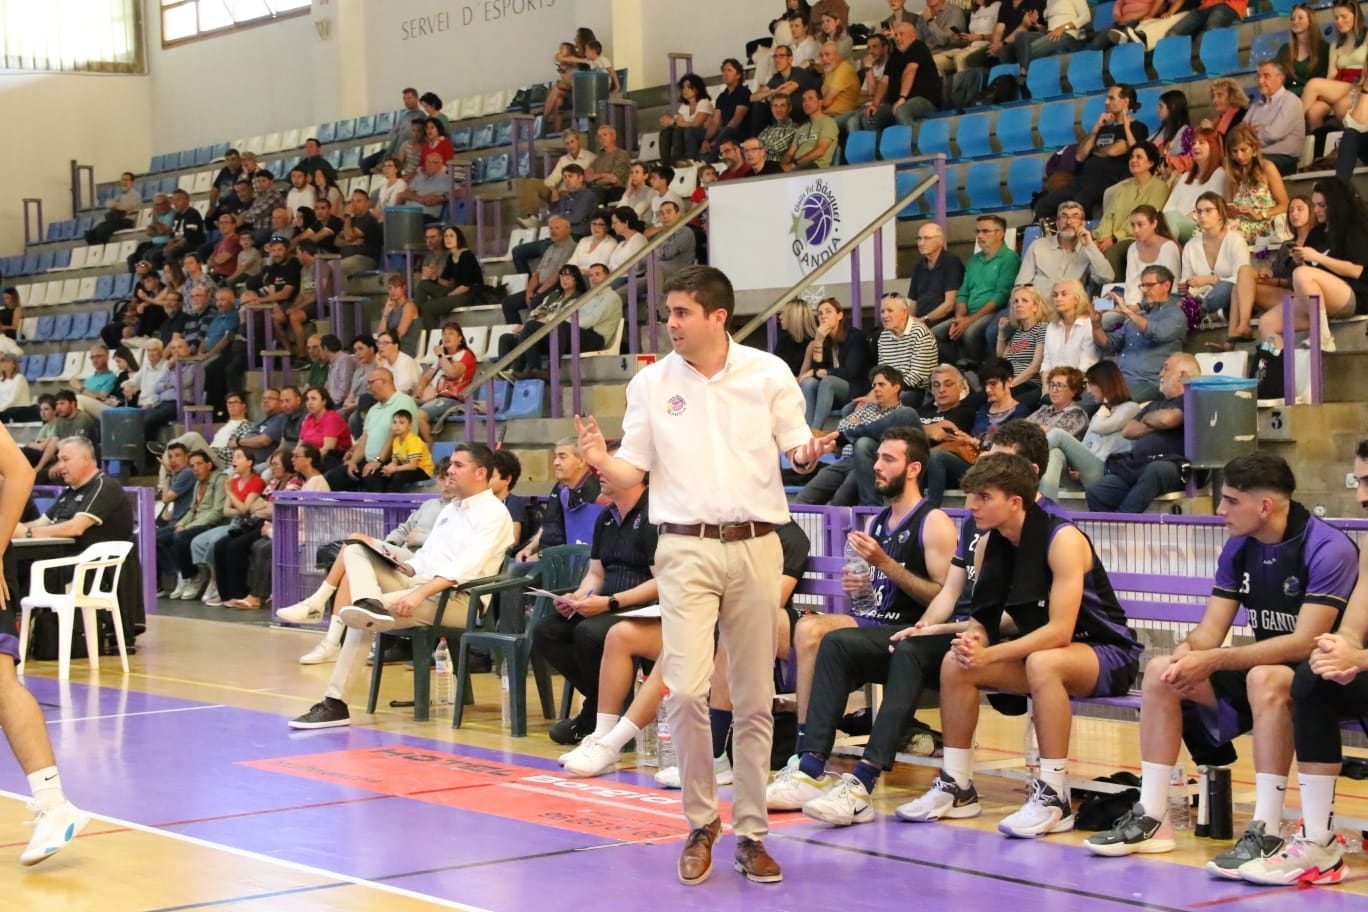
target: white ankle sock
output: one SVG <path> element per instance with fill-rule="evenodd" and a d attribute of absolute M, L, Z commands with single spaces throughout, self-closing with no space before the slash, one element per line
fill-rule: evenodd
<path fill-rule="evenodd" d="M 963 749 L 945 747 L 943 757 L 944 761 L 943 766 L 945 772 L 962 788 L 969 786 L 972 780 L 974 757 L 973 748 Z"/>
<path fill-rule="evenodd" d="M 1252 819 L 1264 822 L 1266 834 L 1276 835 L 1280 827 L 1288 777 L 1272 774 L 1256 773 L 1256 802 Z"/>
<path fill-rule="evenodd" d="M 1040 761 L 1040 771 L 1039 776 L 1040 780 L 1050 787 L 1062 798 L 1067 796 L 1067 769 L 1068 763 L 1067 759 L 1042 759 Z"/>
<path fill-rule="evenodd" d="M 309 600 L 323 606 L 328 600 L 336 591 L 337 587 L 331 585 L 325 580 L 313 594 L 309 596 Z"/>
<path fill-rule="evenodd" d="M 56 766 L 51 766 L 36 771 L 27 776 L 28 783 L 35 802 L 39 808 L 45 810 L 63 803 L 66 799 L 63 792 L 59 773 Z"/>
<path fill-rule="evenodd" d="M 1330 838 L 1336 780 L 1335 776 L 1313 775 L 1299 773 L 1298 779 L 1300 788 L 1303 824 L 1307 839 L 1324 846 Z"/>
<path fill-rule="evenodd" d="M 1140 803 L 1143 807 L 1146 815 L 1156 820 L 1162 820 L 1167 811 L 1170 783 L 1174 765 L 1142 762 L 1142 778 Z"/>
<path fill-rule="evenodd" d="M 619 719 L 608 733 L 599 739 L 601 743 L 616 751 L 621 751 L 627 742 L 637 737 L 641 730 L 625 716 Z"/>
<path fill-rule="evenodd" d="M 598 737 L 602 737 L 612 730 L 616 724 L 619 718 L 616 714 L 608 713 L 598 713 L 596 717 L 596 727 L 593 734 Z"/>
<path fill-rule="evenodd" d="M 329 625 L 324 637 L 324 645 L 332 647 L 336 647 L 340 646 L 346 627 L 337 615 L 334 614 L 330 616 Z"/>

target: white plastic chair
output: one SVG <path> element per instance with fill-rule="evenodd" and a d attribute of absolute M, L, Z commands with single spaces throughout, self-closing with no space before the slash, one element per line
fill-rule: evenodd
<path fill-rule="evenodd" d="M 74 270 L 86 268 L 87 258 L 92 247 L 74 247 L 67 269 Z"/>
<path fill-rule="evenodd" d="M 605 347 L 595 351 L 591 351 L 581 352 L 581 358 L 607 356 L 616 356 L 619 354 L 625 321 L 619 318 L 615 332 L 610 338 L 605 341 Z"/>
<path fill-rule="evenodd" d="M 57 615 L 59 635 L 59 680 L 69 680 L 75 611 L 79 608 L 83 615 L 87 649 L 91 670 L 99 668 L 97 612 L 103 609 L 111 613 L 123 671 L 126 675 L 129 669 L 118 595 L 118 583 L 125 560 L 133 546 L 132 541 L 94 543 L 78 556 L 37 561 L 31 566 L 29 595 L 21 599 L 21 620 L 19 638 L 20 666 L 18 672 L 23 673 L 23 658 L 26 654 L 32 613 L 35 608 L 47 608 Z M 74 567 L 72 583 L 67 593 L 50 593 L 44 585 L 46 571 L 65 567 Z"/>
<path fill-rule="evenodd" d="M 484 357 L 489 343 L 489 326 L 472 326 L 463 329 L 467 346 L 477 360 Z"/>

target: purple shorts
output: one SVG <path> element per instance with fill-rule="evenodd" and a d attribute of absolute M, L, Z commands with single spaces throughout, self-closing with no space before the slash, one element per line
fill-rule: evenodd
<path fill-rule="evenodd" d="M 9 655 L 18 665 L 19 659 L 19 641 L 17 637 L 12 634 L 6 633 L 0 633 L 0 654 Z"/>
<path fill-rule="evenodd" d="M 1115 697 L 1127 694 L 1134 685 L 1139 673 L 1139 659 L 1141 648 L 1138 644 L 1129 648 L 1112 644 L 1089 643 L 1099 662 L 1099 671 L 1097 681 L 1091 697 Z"/>

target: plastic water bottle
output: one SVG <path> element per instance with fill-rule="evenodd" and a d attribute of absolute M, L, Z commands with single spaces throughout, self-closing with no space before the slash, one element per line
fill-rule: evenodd
<path fill-rule="evenodd" d="M 676 765 L 677 761 L 668 719 L 668 709 L 669 693 L 666 692 L 658 708 L 656 724 L 656 748 L 657 768 L 663 770 Z"/>
<path fill-rule="evenodd" d="M 845 569 L 848 574 L 865 577 L 866 583 L 858 590 L 848 593 L 851 613 L 856 616 L 871 616 L 876 613 L 877 607 L 871 581 L 871 568 L 848 540 L 845 546 Z"/>
<path fill-rule="evenodd" d="M 1190 797 L 1188 792 L 1186 775 L 1183 766 L 1174 766 L 1171 777 L 1169 795 L 1169 821 L 1174 831 L 1186 831 L 1192 827 Z"/>
<path fill-rule="evenodd" d="M 1029 783 L 1040 778 L 1041 760 L 1034 724 L 1033 717 L 1028 715 L 1024 739 L 1024 761 Z"/>
<path fill-rule="evenodd" d="M 506 728 L 511 725 L 510 678 L 510 662 L 506 659 L 501 663 L 500 684 L 500 701 L 502 725 Z"/>
<path fill-rule="evenodd" d="M 656 724 L 654 721 L 644 726 L 636 737 L 636 754 L 640 765 L 655 766 L 658 747 Z M 638 672 L 637 677 L 637 691 L 644 684 L 645 676 Z"/>
<path fill-rule="evenodd" d="M 434 653 L 435 672 L 434 683 L 435 694 L 434 703 L 441 705 L 450 705 L 454 703 L 454 677 L 452 673 L 451 656 L 446 640 L 442 636 Z"/>

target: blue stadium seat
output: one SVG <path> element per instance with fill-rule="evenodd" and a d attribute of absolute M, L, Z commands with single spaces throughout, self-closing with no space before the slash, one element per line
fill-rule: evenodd
<path fill-rule="evenodd" d="M 115 297 L 114 287 L 116 275 L 106 273 L 98 277 L 96 284 L 93 300 L 108 300 Z M 124 272 L 131 280 L 132 274 Z M 131 294 L 131 285 L 129 294 Z"/>
<path fill-rule="evenodd" d="M 964 185 L 969 201 L 970 207 L 975 210 L 991 210 L 1000 208 L 1004 205 L 1001 190 L 1001 171 L 999 162 L 975 162 L 968 165 L 965 175 Z"/>
<path fill-rule="evenodd" d="M 46 272 L 53 269 L 56 261 L 56 252 L 52 250 L 43 252 L 39 256 L 39 272 Z"/>
<path fill-rule="evenodd" d="M 1080 122 L 1084 134 L 1089 133 L 1105 109 L 1105 95 L 1089 96 L 1084 102 Z"/>
<path fill-rule="evenodd" d="M 62 239 L 63 221 L 53 221 L 48 223 L 46 230 L 45 241 L 50 242 L 54 242 Z"/>
<path fill-rule="evenodd" d="M 508 180 L 511 162 L 511 153 L 503 152 L 491 156 L 487 159 L 484 174 L 484 182 L 489 183 Z"/>
<path fill-rule="evenodd" d="M 1034 137 L 1032 126 L 1035 109 L 1029 106 L 1016 106 L 1003 109 L 999 115 L 994 131 L 1003 154 L 1012 154 L 1035 150 L 1037 146 Z"/>
<path fill-rule="evenodd" d="M 1027 87 L 1033 101 L 1039 101 L 1061 97 L 1064 93 L 1061 84 L 1061 59 L 1057 56 L 1032 59 L 1027 71 Z"/>
<path fill-rule="evenodd" d="M 517 380 L 513 386 L 512 393 L 508 407 L 501 416 L 504 420 L 522 418 L 544 418 L 543 400 L 545 396 L 546 382 L 538 379 Z"/>
<path fill-rule="evenodd" d="M 336 122 L 335 127 L 335 137 L 338 142 L 350 140 L 356 137 L 356 121 L 353 119 L 343 119 Z"/>
<path fill-rule="evenodd" d="M 1094 34 L 1103 34 L 1109 30 L 1114 22 L 1114 6 L 1110 3 L 1102 2 L 1093 6 L 1092 30 Z"/>
<path fill-rule="evenodd" d="M 1286 41 L 1286 35 L 1280 32 L 1268 32 L 1255 37 L 1251 45 L 1250 64 L 1255 67 L 1266 60 L 1270 60 L 1276 57 L 1281 47 Z"/>
<path fill-rule="evenodd" d="M 1034 195 L 1042 192 L 1046 159 L 1040 156 L 1024 156 L 1013 159 L 1009 166 L 1007 176 L 1007 194 L 1013 206 L 1020 207 L 1030 205 Z"/>
<path fill-rule="evenodd" d="M 23 259 L 23 265 L 19 274 L 32 275 L 40 272 L 40 255 L 37 253 L 27 253 Z"/>
<path fill-rule="evenodd" d="M 336 137 L 336 124 L 332 122 L 328 122 L 320 125 L 316 137 L 320 143 L 327 144 L 335 141 Z"/>
<path fill-rule="evenodd" d="M 124 298 L 128 297 L 132 294 L 133 286 L 133 276 L 131 273 L 123 272 L 115 277 L 112 290 L 110 297 L 115 298 Z M 99 288 L 97 281 L 97 293 Z"/>
<path fill-rule="evenodd" d="M 388 134 L 394 124 L 395 112 L 391 111 L 387 111 L 375 116 L 374 134 Z"/>
<path fill-rule="evenodd" d="M 1150 82 L 1145 63 L 1145 45 L 1130 42 L 1111 48 L 1108 65 L 1109 73 L 1113 83 L 1123 83 L 1135 86 Z"/>
<path fill-rule="evenodd" d="M 100 338 L 102 330 L 106 327 L 110 319 L 108 311 L 95 311 L 90 313 L 90 317 L 87 332 L 87 338 L 94 339 Z"/>
<path fill-rule="evenodd" d="M 148 173 L 155 173 L 162 170 L 164 159 L 164 154 L 156 154 L 151 157 L 149 164 Z"/>
<path fill-rule="evenodd" d="M 362 150 L 360 146 L 353 146 L 344 150 L 341 159 L 339 170 L 344 170 L 359 169 Z"/>
<path fill-rule="evenodd" d="M 451 130 L 449 138 L 452 143 L 453 147 L 456 151 L 464 151 L 471 148 L 472 130 L 468 127 L 464 127 Z"/>
<path fill-rule="evenodd" d="M 924 177 L 926 171 L 904 170 L 895 172 L 895 197 L 900 199 L 915 188 Z M 913 202 L 900 211 L 897 217 L 900 221 L 922 217 L 926 197 L 924 195 L 920 200 Z"/>
<path fill-rule="evenodd" d="M 324 159 L 330 163 L 336 170 L 342 170 L 343 150 L 335 148 L 329 151 L 324 155 Z"/>
<path fill-rule="evenodd" d="M 160 183 L 159 192 L 165 194 L 172 194 L 177 188 L 178 182 L 175 177 L 166 177 Z"/>
<path fill-rule="evenodd" d="M 66 358 L 65 353 L 59 351 L 47 354 L 43 364 L 43 368 L 38 375 L 39 378 L 60 376 L 64 370 Z"/>
<path fill-rule="evenodd" d="M 70 340 L 84 340 L 88 338 L 91 318 L 91 314 L 89 311 L 78 313 L 72 315 L 70 328 L 67 337 Z"/>
<path fill-rule="evenodd" d="M 484 158 L 474 158 L 470 164 L 470 181 L 472 185 L 477 185 L 483 183 L 486 163 Z"/>
<path fill-rule="evenodd" d="M 952 151 L 950 145 L 950 118 L 934 118 L 925 120 L 919 123 L 916 139 L 916 145 L 918 153 L 924 155 L 944 154 L 951 157 Z"/>
<path fill-rule="evenodd" d="M 861 130 L 852 132 L 848 136 L 844 151 L 845 161 L 849 164 L 860 164 L 872 162 L 876 159 L 875 151 L 876 135 L 873 131 L 865 131 Z"/>
<path fill-rule="evenodd" d="M 54 257 L 52 269 L 64 269 L 68 267 L 70 263 L 72 248 L 67 247 L 58 249 L 53 252 Z M 74 223 L 71 238 L 75 237 L 77 233 Z"/>
<path fill-rule="evenodd" d="M 38 318 L 38 323 L 33 337 L 33 341 L 38 342 L 43 342 L 52 341 L 55 321 L 55 315 L 45 315 Z"/>
<path fill-rule="evenodd" d="M 43 369 L 46 363 L 46 359 L 44 355 L 32 355 L 24 357 L 21 368 L 23 374 L 28 381 L 34 382 L 40 377 L 44 375 Z"/>
<path fill-rule="evenodd" d="M 1032 223 L 1028 225 L 1023 226 L 1020 233 L 1021 251 L 1024 254 L 1031 244 L 1043 236 L 1043 231 L 1039 224 Z"/>
<path fill-rule="evenodd" d="M 73 338 L 71 333 L 73 321 L 73 315 L 69 313 L 65 313 L 56 315 L 52 333 L 52 339 L 56 341 L 64 341 Z"/>
<path fill-rule="evenodd" d="M 507 410 L 511 385 L 507 380 L 495 379 L 493 389 L 493 402 L 492 406 L 487 405 L 490 414 L 498 416 Z M 486 387 L 482 386 L 475 392 L 474 401 L 478 403 L 486 403 Z"/>
<path fill-rule="evenodd" d="M 911 127 L 899 124 L 895 124 L 885 128 L 879 136 L 878 155 L 882 160 L 892 160 L 906 158 L 912 154 L 912 142 L 913 132 Z"/>
<path fill-rule="evenodd" d="M 375 117 L 372 115 L 363 115 L 356 118 L 354 129 L 354 134 L 356 138 L 361 138 L 370 136 L 375 133 Z"/>
<path fill-rule="evenodd" d="M 513 141 L 513 120 L 506 120 L 496 123 L 495 128 L 495 137 L 494 142 L 495 146 L 502 146 L 511 145 Z"/>
<path fill-rule="evenodd" d="M 1159 127 L 1158 104 L 1162 95 L 1168 87 L 1160 86 L 1140 90 L 1137 94 L 1137 101 L 1140 107 L 1135 117 L 1149 128 L 1152 136 Z"/>
<path fill-rule="evenodd" d="M 231 145 L 225 141 L 211 146 L 211 160 L 220 159 L 224 158 Z"/>
<path fill-rule="evenodd" d="M 203 167 L 208 165 L 212 159 L 212 147 L 207 145 L 199 147 L 195 150 L 194 162 L 196 167 Z"/>
<path fill-rule="evenodd" d="M 1105 91 L 1103 59 L 1103 52 L 1099 50 L 1075 51 L 1069 58 L 1067 71 L 1071 92 L 1076 95 L 1086 95 Z"/>
<path fill-rule="evenodd" d="M 470 148 L 476 150 L 489 148 L 493 147 L 495 143 L 494 136 L 494 125 L 491 123 L 478 126 L 472 130 L 472 138 Z"/>
<path fill-rule="evenodd" d="M 1192 41 L 1190 36 L 1180 36 L 1168 35 L 1156 44 L 1151 61 L 1160 82 L 1188 81 L 1198 77 L 1192 64 Z"/>
<path fill-rule="evenodd" d="M 1283 18 L 1289 17 L 1292 9 L 1299 0 L 1271 0 L 1272 7 L 1276 15 Z"/>
<path fill-rule="evenodd" d="M 1239 57 L 1239 27 L 1229 27 L 1205 31 L 1201 37 L 1199 47 L 1199 57 L 1207 76 L 1231 75 L 1242 72 L 1249 68 L 1242 66 Z"/>
<path fill-rule="evenodd" d="M 986 113 L 967 114 L 960 117 L 956 128 L 956 139 L 962 158 L 985 158 L 993 155 L 992 141 L 991 114 Z"/>

